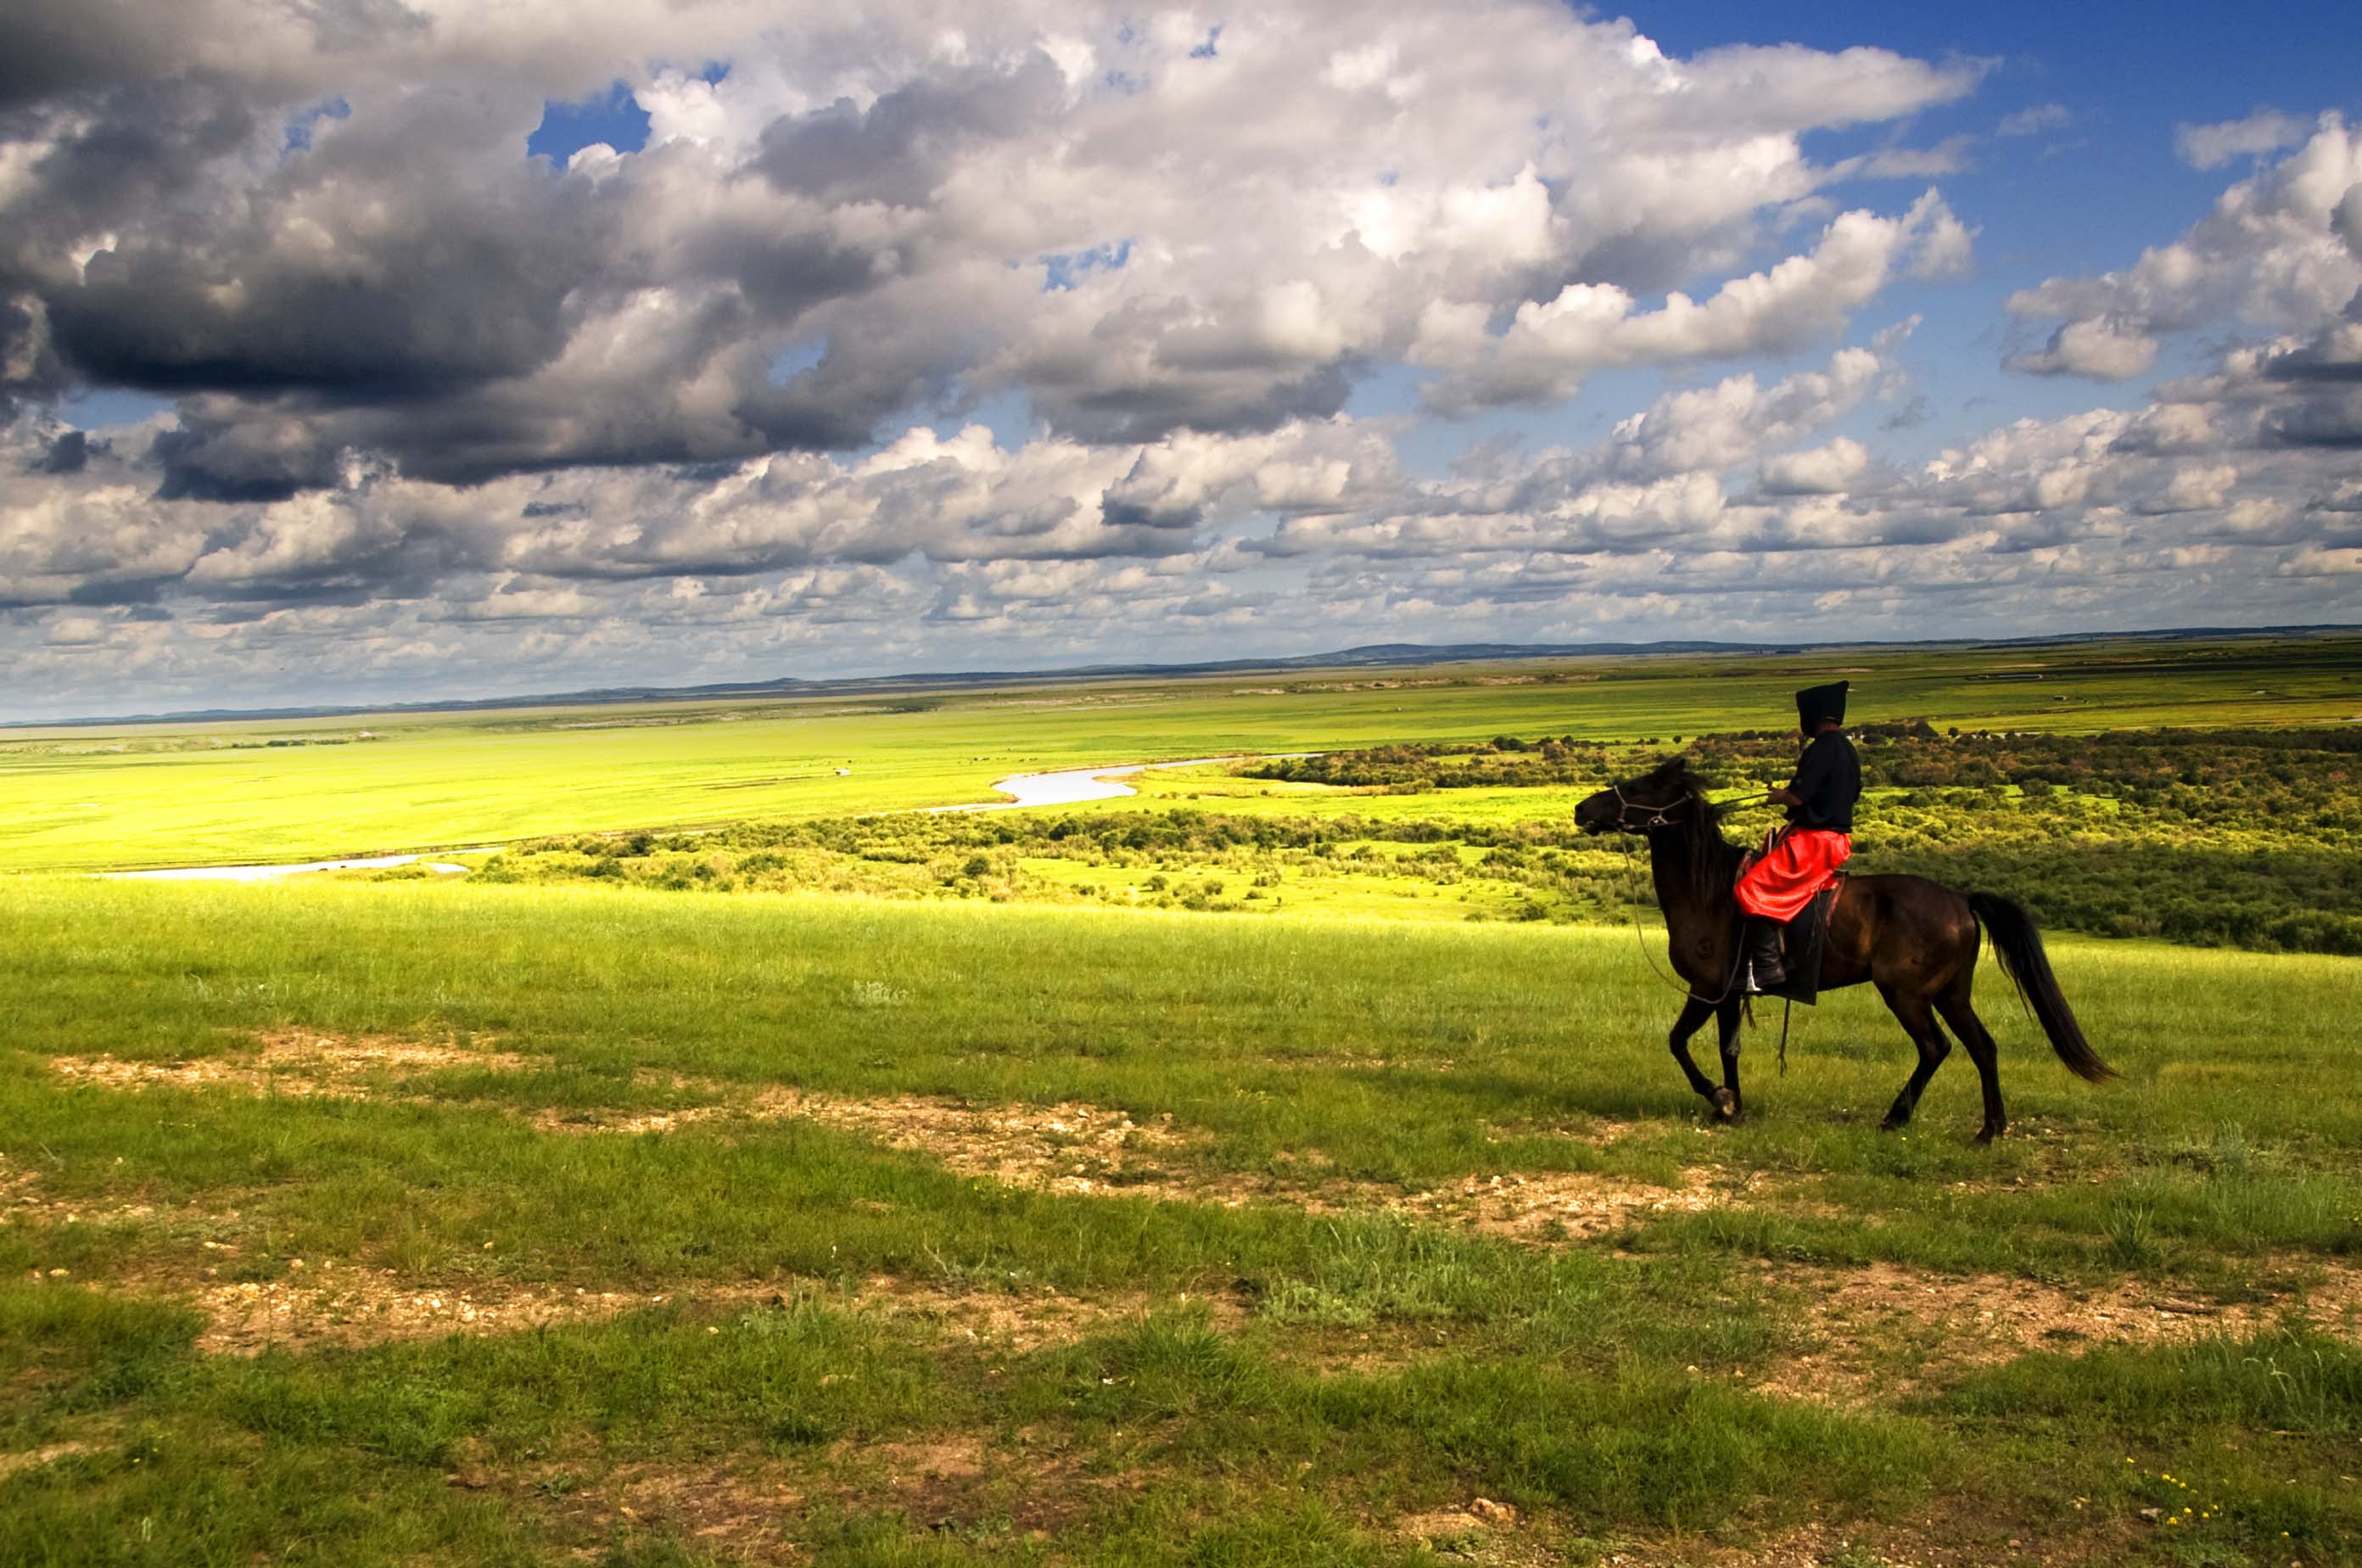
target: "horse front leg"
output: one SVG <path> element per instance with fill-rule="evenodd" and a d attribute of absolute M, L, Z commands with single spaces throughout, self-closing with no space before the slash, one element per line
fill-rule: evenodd
<path fill-rule="evenodd" d="M 1719 1028 L 1719 1050 L 1723 1071 L 1724 1086 L 1709 1095 L 1719 1120 L 1728 1123 L 1738 1121 L 1742 1113 L 1739 1066 L 1742 998 L 1733 997 L 1725 1000 L 1716 1010 Z"/>
<path fill-rule="evenodd" d="M 1715 1087 L 1701 1071 L 1689 1049 L 1689 1040 L 1715 1011 L 1714 1005 L 1693 996 L 1686 1001 L 1669 1035 L 1670 1051 L 1688 1079 L 1694 1092 L 1710 1100 L 1716 1096 Z"/>

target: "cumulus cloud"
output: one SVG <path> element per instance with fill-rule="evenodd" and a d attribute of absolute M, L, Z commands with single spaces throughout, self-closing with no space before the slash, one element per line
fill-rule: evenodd
<path fill-rule="evenodd" d="M 2007 360 L 2008 369 L 2036 375 L 2074 375 L 2101 380 L 2125 380 L 2145 373 L 2153 366 L 2159 348 L 2157 339 L 2118 316 L 2096 316 L 2069 322 L 2055 331 L 2044 349 L 2014 355 Z"/>
<path fill-rule="evenodd" d="M 2191 161 L 2260 160 L 2188 232 L 2099 278 L 2054 278 L 2012 296 L 2028 372 L 2122 381 L 2151 374 L 2179 335 L 2206 334 L 2210 361 L 2132 406 L 2009 423 L 1904 461 L 1876 434 L 1932 421 L 1891 293 L 1970 270 L 1978 231 L 1928 181 L 1967 164 L 1968 138 L 1906 146 L 1894 128 L 1975 91 L 1983 64 L 1786 46 L 1668 57 L 1629 24 L 1518 0 L 1451 8 L 1301 0 L 1231 18 L 1032 0 L 980 12 L 896 0 L 848 13 L 730 0 L 482 6 L 469 0 L 39 0 L 0 20 L 0 657 L 57 707 L 454 690 L 973 663 L 1016 666 L 1425 638 L 1792 634 L 1836 613 L 1863 635 L 2220 618 L 2334 619 L 2361 559 L 2362 138 L 2338 119 L 2187 128 Z M 1480 441 L 1439 471 L 1418 414 L 1355 417 L 1358 391 L 1422 382 L 1427 411 L 1551 410 L 1617 370 L 1650 382 L 1578 441 Z M 620 84 L 648 117 L 646 144 L 526 154 L 546 108 Z M 146 391 L 171 406 L 143 424 L 78 429 L 65 399 L 103 389 Z M 2068 111 L 2045 104 L 2009 116 L 2003 136 L 2057 129 Z M 1806 150 L 1851 126 L 1877 149 L 1824 162 Z"/>
<path fill-rule="evenodd" d="M 2226 189 L 2210 215 L 2170 244 L 2146 249 L 2131 267 L 2092 278 L 2057 277 L 2011 295 L 2010 313 L 2027 321 L 2065 318 L 2043 349 L 2010 356 L 2008 368 L 2035 374 L 2123 379 L 2145 373 L 2154 362 L 2163 336 L 2216 324 L 2287 330 L 2312 327 L 2346 304 L 2362 287 L 2362 254 L 2345 237 L 2349 195 L 2362 182 L 2362 127 L 2349 128 L 2337 114 L 2323 115 L 2296 152 Z"/>
<path fill-rule="evenodd" d="M 1808 132 L 1901 117 L 1970 91 L 1981 68 L 1862 50 L 1732 49 L 1672 61 L 1629 27 L 1507 0 L 1451 13 L 1407 6 L 1345 10 L 1316 0 L 1224 24 L 1094 6 L 1021 5 L 955 26 L 917 0 L 846 17 L 746 5 L 486 7 L 444 0 L 280 6 L 255 0 L 33 6 L 0 23 L 0 55 L 45 62 L 0 80 L 0 201 L 8 388 L 37 394 L 77 383 L 137 387 L 187 399 L 182 427 L 163 448 L 166 495 L 259 502 L 332 486 L 348 450 L 390 460 L 405 475 L 468 483 L 531 469 L 709 460 L 862 446 L 911 417 L 1012 392 L 1058 431 L 1097 443 L 1154 439 L 1175 430 L 1246 433 L 1337 412 L 1361 376 L 1409 348 L 1435 299 L 1493 315 L 1554 297 L 1573 281 L 1621 293 L 1686 285 L 1737 260 L 1767 218 L 1865 168 L 1816 168 L 1801 149 Z M 1767 287 L 1816 331 L 1876 291 L 1849 217 L 1825 254 L 1725 284 L 1698 324 L 1663 323 L 1650 358 L 1727 353 L 1770 330 L 1723 322 Z M 522 155 L 545 104 L 624 80 L 650 116 L 646 149 L 588 148 L 560 166 Z"/>
<path fill-rule="evenodd" d="M 2309 127 L 2297 117 L 2272 110 L 2259 110 L 2245 118 L 2205 125 L 2182 124 L 2176 127 L 2175 147 L 2184 161 L 2200 170 L 2213 170 L 2239 158 L 2273 152 L 2304 140 Z"/>
<path fill-rule="evenodd" d="M 1793 349 L 1841 330 L 1851 312 L 1872 299 L 1899 267 L 1930 278 L 1956 273 L 1968 263 L 1970 235 L 1935 191 L 1929 191 L 1899 217 L 1883 218 L 1866 211 L 1846 212 L 1829 224 L 1811 250 L 1725 284 L 1702 303 L 1677 290 L 1656 310 L 1640 309 L 1630 293 L 1611 284 L 1570 283 L 1551 300 L 1519 305 L 1508 331 L 1496 340 L 1483 332 L 1475 308 L 1455 316 L 1451 304 L 1431 307 L 1413 359 L 1434 365 L 1468 367 L 1436 391 L 1435 403 L 1451 411 L 1500 403 L 1559 401 L 1574 393 L 1586 375 L 1603 369 L 1695 359 L 1728 359 L 1750 353 Z"/>
<path fill-rule="evenodd" d="M 1841 436 L 1820 447 L 1775 456 L 1763 463 L 1761 488 L 1768 494 L 1841 494 L 1847 492 L 1870 465 L 1870 452 L 1861 443 Z"/>

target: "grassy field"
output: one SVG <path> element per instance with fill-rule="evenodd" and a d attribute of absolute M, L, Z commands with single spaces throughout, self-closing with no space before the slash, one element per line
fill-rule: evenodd
<path fill-rule="evenodd" d="M 2357 1496 L 2362 1105 L 2349 1094 L 2362 977 L 2352 962 L 2062 941 L 2057 966 L 2120 1084 L 2070 1080 L 1986 976 L 2015 1126 L 2001 1146 L 1974 1150 L 1974 1076 L 1948 1071 L 1905 1135 L 1874 1131 L 1908 1055 L 1873 997 L 1845 993 L 1804 1021 L 1784 1077 L 1754 1046 L 1749 1123 L 1707 1133 L 1661 1046 L 1669 998 L 1624 933 L 1580 928 L 1330 924 L 1169 914 L 469 886 L 207 889 L 22 879 L 1 903 L 0 1178 L 9 1209 L 0 1234 L 0 1519 L 16 1562 L 2339 1562 L 2362 1551 Z"/>
<path fill-rule="evenodd" d="M 0 869 L 71 869 L 289 860 L 491 843 L 540 834 L 668 827 L 792 814 L 825 814 L 991 799 L 990 780 L 1012 772 L 1145 760 L 1550 733 L 1620 740 L 1783 725 L 1794 687 L 1830 672 L 1830 657 L 1605 660 L 1093 683 L 1043 689 L 753 703 L 696 703 L 227 724 L 0 732 Z M 1837 667 L 1856 682 L 1855 716 L 1980 728 L 2074 732 L 2167 723 L 2343 724 L 2362 716 L 2362 638 L 2077 646 L 2069 648 L 1845 650 Z"/>
<path fill-rule="evenodd" d="M 2011 1136 L 1981 1149 L 1974 1070 L 1950 1064 L 1904 1133 L 1876 1130 L 1913 1057 L 1874 994 L 1842 992 L 1745 1039 L 1746 1121 L 1707 1127 L 1663 1043 L 1678 1001 L 1621 918 L 1638 891 L 1617 845 L 1570 831 L 1572 802 L 1621 766 L 1683 744 L 1742 792 L 1782 768 L 1786 698 L 1820 663 L 1681 660 L 1379 671 L 801 701 L 13 734 L 1 746 L 0 1062 L 0 1563 L 1191 1564 L 2150 1564 L 2257 1568 L 2362 1562 L 2362 962 L 2355 769 L 2362 641 L 1849 653 L 1858 717 L 1969 730 L 1869 736 L 1864 857 L 2015 894 L 2046 914 L 2060 980 L 2117 1083 L 2070 1078 L 1988 962 L 1979 1005 L 2000 1040 Z M 1350 788 L 1197 767 L 1144 774 L 1138 798 L 985 817 L 857 814 L 973 798 L 1007 772 L 1142 758 L 1376 747 Z M 254 886 L 114 882 L 57 872 L 520 841 L 460 879 L 413 868 Z M 2059 923 L 2257 950 L 2075 936 Z"/>

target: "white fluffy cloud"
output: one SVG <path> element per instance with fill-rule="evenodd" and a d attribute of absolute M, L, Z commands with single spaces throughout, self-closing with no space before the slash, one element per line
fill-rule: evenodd
<path fill-rule="evenodd" d="M 2027 372 L 2131 381 L 2203 333 L 2213 359 L 2136 406 L 2009 423 L 1905 461 L 1877 433 L 1926 417 L 1901 323 L 1893 293 L 1968 270 L 1979 221 L 1926 182 L 1967 162 L 1965 138 L 1915 146 L 1913 119 L 1973 92 L 1982 65 L 1783 46 L 1670 58 L 1629 25 L 1531 0 L 1448 7 L 1297 0 L 1244 17 L 1027 0 L 985 12 L 914 0 L 836 11 L 753 4 L 215 0 L 76 6 L 45 1 L 0 19 L 0 657 L 50 710 L 523 686 L 1313 649 L 1367 640 L 1790 635 L 1837 610 L 1859 635 L 2349 615 L 2362 558 L 2362 136 L 2336 117 L 2184 127 L 2181 152 L 2200 166 L 2259 160 L 2189 232 L 2098 278 L 2051 278 L 2009 301 L 2048 341 L 2013 361 Z M 1357 388 L 1421 386 L 1428 414 L 1559 408 L 1588 384 L 1642 370 L 1655 381 L 1586 443 L 1476 443 L 1443 471 L 1407 459 L 1426 414 L 1353 417 Z M 646 147 L 527 158 L 544 107 L 622 81 L 650 119 Z M 109 386 L 150 391 L 173 405 L 142 425 L 74 430 L 61 398 Z M 2069 112 L 2052 104 L 2009 116 L 2003 136 L 2058 129 Z M 1816 138 L 1850 127 L 1873 149 L 1819 161 Z"/>
<path fill-rule="evenodd" d="M 2362 182 L 2362 130 L 2332 113 L 2322 116 L 2297 152 L 2228 188 L 2207 216 L 2172 243 L 2146 249 L 2133 266 L 2095 278 L 2055 278 L 2010 296 L 2007 309 L 2025 321 L 2066 318 L 2043 349 L 2013 355 L 2010 368 L 2038 374 L 2072 374 L 2115 381 L 2139 375 L 2151 368 L 2165 335 L 2218 324 L 2251 329 L 2302 330 L 2338 312 L 2362 289 L 2362 254 L 2344 237 L 2349 199 Z M 2239 122 L 2228 127 L 2184 127 L 2182 147 L 2202 167 L 2229 159 L 2235 150 L 2266 150 L 2303 135 L 2279 125 Z"/>
<path fill-rule="evenodd" d="M 1570 283 L 1552 299 L 1518 305 L 1509 330 L 1496 340 L 1483 329 L 1483 306 L 1442 301 L 1428 307 L 1413 359 L 1460 370 L 1437 394 L 1437 403 L 1450 408 L 1508 402 L 1557 402 L 1573 394 L 1585 376 L 1602 369 L 1793 349 L 1838 332 L 1903 267 L 1932 278 L 1958 272 L 1968 264 L 1970 232 L 1932 190 L 1897 218 L 1883 218 L 1866 211 L 1846 212 L 1829 224 L 1812 248 L 1766 270 L 1728 281 L 1703 302 L 1674 291 L 1657 310 L 1638 309 L 1633 295 L 1614 284 Z"/>
<path fill-rule="evenodd" d="M 0 295 L 13 300 L 12 381 L 26 391 L 105 381 L 190 394 L 181 429 L 159 447 L 168 493 L 243 501 L 331 487 L 348 450 L 385 458 L 408 475 L 465 483 L 549 467 L 683 462 L 860 446 L 915 415 L 1006 392 L 1062 434 L 1103 443 L 1270 429 L 1341 409 L 1356 381 L 1410 350 L 1441 301 L 1480 358 L 1492 318 L 1625 304 L 1611 344 L 1544 343 L 1538 357 L 1656 363 L 1774 348 L 1833 330 L 1879 290 L 1905 243 L 1923 270 L 1958 265 L 1968 236 L 1932 195 L 1901 217 L 1847 213 L 1809 253 L 1751 267 L 1785 218 L 1866 165 L 1816 166 L 1802 149 L 1808 133 L 1902 117 L 1971 91 L 1981 69 L 1864 50 L 1732 49 L 1672 61 L 1630 28 L 1526 0 L 1451 8 L 1304 1 L 1229 19 L 1083 4 L 1022 4 L 973 16 L 917 0 L 845 14 L 744 6 L 559 6 L 155 4 L 102 9 L 49 5 L 17 42 L 48 49 L 0 164 Z M 612 77 L 630 82 L 651 120 L 646 149 L 584 149 L 559 170 L 521 156 L 546 95 L 584 93 Z M 1650 313 L 1629 308 L 1635 295 L 1699 288 Z M 1513 329 L 1499 357 L 1535 359 Z"/>
<path fill-rule="evenodd" d="M 2214 170 L 2241 157 L 2264 155 L 2303 141 L 2309 128 L 2304 121 L 2277 111 L 2262 110 L 2238 120 L 2202 125 L 2182 124 L 2176 130 L 2176 148 L 2185 161 L 2200 170 Z"/>

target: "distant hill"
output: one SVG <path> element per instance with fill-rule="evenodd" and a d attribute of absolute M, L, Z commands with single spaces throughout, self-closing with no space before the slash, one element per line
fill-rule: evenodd
<path fill-rule="evenodd" d="M 2224 640 L 2362 632 L 2362 628 L 2340 624 L 2255 628 L 2179 628 L 2136 632 L 2095 632 L 2019 638 L 1783 642 L 1674 640 L 1566 644 L 1371 644 L 1313 655 L 1183 663 L 1104 664 L 1032 671 L 943 671 L 815 680 L 787 677 L 756 681 L 683 686 L 630 686 L 401 703 L 196 710 L 0 723 L 0 729 L 67 727 L 154 723 L 209 723 L 470 712 L 550 706 L 593 706 L 655 701 L 806 697 L 1220 674 L 1381 668 L 1560 658 L 1728 654 L 1765 656 L 1899 646 L 2015 649 L 2099 642 Z"/>

